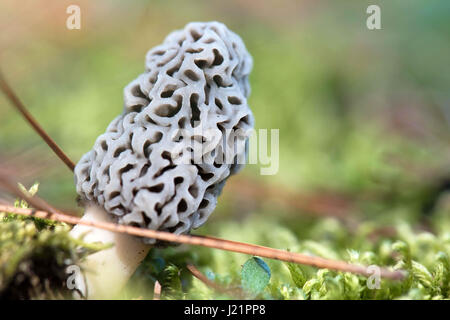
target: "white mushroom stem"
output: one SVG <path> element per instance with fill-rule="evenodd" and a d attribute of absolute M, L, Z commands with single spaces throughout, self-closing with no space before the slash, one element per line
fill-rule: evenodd
<path fill-rule="evenodd" d="M 83 241 L 88 243 L 100 242 L 105 244 L 112 243 L 114 247 L 97 252 L 86 257 L 82 262 L 80 266 L 84 273 L 75 274 L 75 287 L 89 299 L 102 299 L 114 297 L 125 285 L 147 254 L 151 246 L 145 244 L 137 238 L 126 234 L 122 234 L 83 225 L 77 225 L 70 231 L 71 237 L 78 238 L 85 233 Z M 109 214 L 102 208 L 93 204 L 89 204 L 81 221 L 109 222 L 113 222 Z"/>

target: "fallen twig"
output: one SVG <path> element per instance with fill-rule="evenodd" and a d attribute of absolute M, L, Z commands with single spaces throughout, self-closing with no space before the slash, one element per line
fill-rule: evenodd
<path fill-rule="evenodd" d="M 202 282 L 207 286 L 220 293 L 229 294 L 238 298 L 243 299 L 244 295 L 243 291 L 239 288 L 230 288 L 224 287 L 207 278 L 201 271 L 192 264 L 187 264 L 186 266 L 188 270 L 192 273 L 192 275 Z"/>
<path fill-rule="evenodd" d="M 22 208 L 11 206 L 0 205 L 0 212 L 6 212 L 62 222 L 75 225 L 80 224 L 106 230 L 113 232 L 124 233 L 136 236 L 156 239 L 162 241 L 173 242 L 206 247 L 229 251 L 283 261 L 306 265 L 333 270 L 353 273 L 368 276 L 373 274 L 364 266 L 350 264 L 343 261 L 333 260 L 297 253 L 261 246 L 216 238 L 188 235 L 179 235 L 168 232 L 152 230 L 106 222 L 96 222 L 81 220 L 80 218 L 62 213 L 58 211 L 51 213 L 46 211 Z M 392 271 L 385 268 L 380 268 L 380 277 L 396 280 L 402 280 L 405 276 L 405 272 L 401 270 Z"/>
<path fill-rule="evenodd" d="M 4 173 L 0 169 L 0 188 L 4 188 L 9 192 L 23 199 L 35 208 L 50 212 L 51 213 L 56 213 L 57 211 L 56 209 L 42 199 L 36 196 L 31 196 L 21 190 L 16 183 L 11 180 L 8 175 Z"/>
<path fill-rule="evenodd" d="M 75 165 L 50 136 L 46 132 L 40 125 L 36 120 L 28 111 L 18 97 L 14 92 L 5 79 L 0 70 L 0 88 L 12 104 L 23 116 L 33 128 L 41 137 L 60 159 L 68 166 L 70 170 L 74 170 Z"/>

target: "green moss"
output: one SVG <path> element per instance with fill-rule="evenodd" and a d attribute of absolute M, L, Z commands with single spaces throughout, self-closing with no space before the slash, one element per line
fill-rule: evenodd
<path fill-rule="evenodd" d="M 68 37 L 43 33 L 38 41 L 27 42 L 28 50 L 15 50 L 24 40 L 20 37 L 6 49 L 5 56 L 11 69 L 12 83 L 31 112 L 74 160 L 79 159 L 122 108 L 122 88 L 142 71 L 143 55 L 150 47 L 161 42 L 165 34 L 189 21 L 207 21 L 219 18 L 241 36 L 254 59 L 254 68 L 250 78 L 252 89 L 249 104 L 254 112 L 257 128 L 280 128 L 280 171 L 274 176 L 259 177 L 259 165 L 248 165 L 242 174 L 266 184 L 317 197 L 319 203 L 326 194 L 341 196 L 352 204 L 341 219 L 314 216 L 305 209 L 281 207 L 275 197 L 241 200 L 226 186 L 216 211 L 199 233 L 357 263 L 407 269 L 409 278 L 402 282 L 382 280 L 379 289 L 368 289 L 365 277 L 266 260 L 271 272 L 271 279 L 259 298 L 292 299 L 434 299 L 449 298 L 450 208 L 447 195 L 450 173 L 448 168 L 449 132 L 448 85 L 450 77 L 449 65 L 445 59 L 450 48 L 447 0 L 437 0 L 431 5 L 422 1 L 386 3 L 382 19 L 390 32 L 368 32 L 364 26 L 362 5 L 357 1 L 343 3 L 330 0 L 315 10 L 300 8 L 306 13 L 299 19 L 297 10 L 268 10 L 268 3 L 261 1 L 259 6 L 240 6 L 237 14 L 211 3 L 193 4 L 160 2 L 150 10 L 151 19 L 135 19 L 145 11 L 137 1 L 126 9 L 110 6 L 108 18 L 97 22 L 105 27 L 93 32 L 85 32 L 80 43 Z M 192 262 L 211 279 L 224 287 L 241 287 L 241 266 L 251 257 L 202 247 L 181 247 L 152 250 L 119 297 L 124 298 L 152 298 L 154 281 L 158 280 L 162 286 L 162 298 L 231 298 L 235 296 L 216 292 L 193 277 L 186 269 L 186 263 Z M 20 265 L 35 253 L 39 255 L 44 252 L 77 254 L 81 245 L 66 238 L 68 226 L 8 215 L 3 217 L 0 248 L 1 264 L 1 288 L 7 287 Z M 12 108 L 1 108 L 0 135 L 3 150 L 21 152 L 43 143 Z M 40 191 L 42 197 L 59 208 L 75 207 L 73 177 L 62 165 L 45 172 L 45 182 Z M 54 251 L 43 250 L 52 238 Z M 42 61 L 42 52 L 50 54 L 53 58 Z M 48 149 L 32 154 L 37 159 Z M 0 95 L 0 102 L 6 106 L 8 102 Z"/>
<path fill-rule="evenodd" d="M 62 223 L 31 217 L 22 216 L 4 212 L 0 212 L 0 299 L 50 299 L 71 298 L 71 292 L 66 285 L 66 280 L 68 276 L 65 271 L 66 267 L 77 263 L 85 256 L 102 248 L 98 246 L 84 244 L 81 240 L 72 239 L 69 235 L 70 227 Z M 24 201 L 16 201 L 16 207 L 27 208 L 28 204 Z M 28 192 L 32 195 L 37 192 L 38 186 L 36 183 Z"/>
<path fill-rule="evenodd" d="M 287 221 L 270 219 L 266 217 L 251 216 L 240 223 L 222 221 L 220 225 L 208 229 L 224 238 L 251 242 L 308 254 L 312 254 L 368 266 L 373 265 L 397 269 L 404 269 L 407 273 L 407 278 L 402 281 L 381 279 L 379 287 L 373 286 L 377 283 L 363 276 L 323 269 L 319 269 L 271 260 L 266 260 L 271 272 L 270 282 L 257 297 L 263 299 L 448 299 L 450 295 L 449 287 L 450 283 L 449 257 L 450 251 L 450 232 L 441 232 L 435 235 L 428 232 L 414 230 L 411 225 L 403 223 L 393 226 L 392 236 L 382 236 L 374 237 L 370 235 L 386 225 L 362 222 L 356 230 L 349 230 L 345 224 L 334 219 L 319 219 L 314 223 L 296 229 L 297 234 L 292 232 L 292 227 Z M 227 299 L 238 298 L 237 294 L 223 294 L 193 278 L 186 269 L 186 262 L 193 262 L 212 280 L 224 288 L 242 288 L 241 268 L 249 257 L 245 255 L 204 248 L 191 247 L 186 248 L 154 249 L 135 275 L 141 286 L 134 296 L 138 295 L 144 298 L 151 298 L 154 281 L 158 280 L 163 288 L 163 299 Z M 330 238 L 330 234 L 338 235 L 340 241 Z M 133 292 L 133 280 L 126 289 Z M 142 279 L 150 280 L 142 287 Z"/>

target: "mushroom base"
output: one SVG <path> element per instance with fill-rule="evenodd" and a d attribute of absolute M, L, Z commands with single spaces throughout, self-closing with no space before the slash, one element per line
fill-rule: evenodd
<path fill-rule="evenodd" d="M 126 234 L 122 234 L 83 225 L 77 225 L 70 231 L 71 237 L 78 238 L 85 233 L 83 241 L 89 243 L 99 242 L 104 243 L 114 243 L 113 247 L 87 256 L 80 266 L 83 271 L 74 274 L 74 281 L 75 289 L 81 294 L 88 299 L 99 299 L 112 298 L 118 294 L 135 271 L 140 263 L 146 256 L 151 246 L 143 243 L 140 239 Z M 113 222 L 109 214 L 102 208 L 94 204 L 88 204 L 84 215 L 81 221 Z"/>

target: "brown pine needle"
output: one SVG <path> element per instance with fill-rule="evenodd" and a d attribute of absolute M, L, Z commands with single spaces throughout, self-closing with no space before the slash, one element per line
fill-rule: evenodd
<path fill-rule="evenodd" d="M 217 284 L 213 281 L 209 279 L 199 270 L 192 264 L 187 264 L 186 266 L 187 268 L 193 275 L 195 277 L 209 287 L 210 287 L 217 291 L 222 293 L 226 293 L 227 289 Z"/>
<path fill-rule="evenodd" d="M 0 88 L 4 93 L 11 103 L 23 116 L 27 121 L 33 128 L 41 137 L 59 158 L 68 166 L 70 170 L 74 170 L 75 165 L 72 161 L 62 150 L 56 143 L 45 131 L 36 120 L 28 111 L 16 94 L 14 92 L 5 79 L 0 70 Z"/>
<path fill-rule="evenodd" d="M 244 296 L 244 295 L 243 291 L 238 288 L 230 288 L 224 287 L 207 278 L 201 271 L 192 264 L 187 264 L 186 266 L 188 270 L 192 273 L 192 275 L 202 282 L 207 286 L 220 293 L 229 294 L 233 296 L 235 296 L 243 300 Z"/>
<path fill-rule="evenodd" d="M 4 173 L 0 169 L 0 188 L 3 188 L 9 192 L 25 200 L 29 204 L 35 208 L 50 212 L 51 213 L 55 213 L 58 211 L 45 201 L 37 196 L 30 196 L 22 191 L 14 181 L 10 179 L 8 175 Z"/>
<path fill-rule="evenodd" d="M 272 259 L 334 270 L 338 271 L 349 272 L 366 276 L 372 275 L 365 266 L 355 265 L 347 263 L 343 261 L 333 260 L 302 254 L 261 246 L 233 241 L 209 237 L 186 235 L 177 235 L 172 233 L 116 224 L 107 222 L 101 222 L 83 221 L 78 217 L 67 215 L 58 211 L 51 213 L 45 211 L 22 208 L 18 208 L 6 205 L 0 205 L 0 212 L 6 212 L 62 222 L 74 225 L 79 224 L 107 230 L 113 232 L 124 233 L 140 237 L 152 238 L 163 241 L 195 245 L 240 253 Z M 405 272 L 400 270 L 392 271 L 385 268 L 380 268 L 380 277 L 396 280 L 402 280 L 405 276 Z"/>

